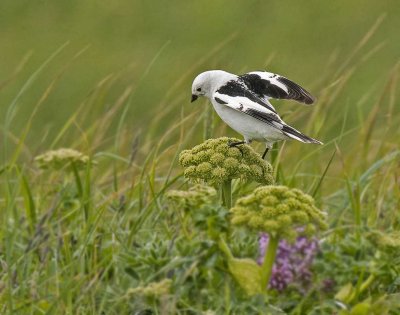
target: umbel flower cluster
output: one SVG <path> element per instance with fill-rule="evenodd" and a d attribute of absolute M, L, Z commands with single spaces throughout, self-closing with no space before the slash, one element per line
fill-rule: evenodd
<path fill-rule="evenodd" d="M 272 272 L 269 284 L 269 289 L 274 289 L 280 292 L 284 290 L 290 285 L 294 285 L 298 287 L 300 291 L 304 291 L 311 284 L 312 276 L 312 271 L 311 267 L 315 257 L 317 255 L 319 248 L 317 239 L 299 236 L 293 244 L 290 243 L 285 240 L 280 240 L 278 247 L 275 261 L 272 268 Z M 260 265 L 263 263 L 265 254 L 269 241 L 269 237 L 267 233 L 262 233 L 259 240 L 259 251 L 260 255 L 258 261 Z"/>
<path fill-rule="evenodd" d="M 137 295 L 149 297 L 158 297 L 169 294 L 169 293 L 171 289 L 172 280 L 170 279 L 165 279 L 159 282 L 152 282 L 150 283 L 146 286 L 139 286 L 134 288 L 130 288 L 127 293 L 129 294 L 127 295 Z"/>
<path fill-rule="evenodd" d="M 189 189 L 188 191 L 178 190 L 172 190 L 166 193 L 166 197 L 168 202 L 180 208 L 187 210 L 194 209 L 210 203 L 216 199 L 217 193 L 215 189 L 209 186 L 201 185 L 197 184 Z"/>
<path fill-rule="evenodd" d="M 237 200 L 236 205 L 231 209 L 232 217 L 232 224 L 246 227 L 250 229 L 262 232 L 266 232 L 273 237 L 284 238 L 290 241 L 294 241 L 297 237 L 302 235 L 311 236 L 315 234 L 319 228 L 321 230 L 328 228 L 325 222 L 325 214 L 316 208 L 312 197 L 297 189 L 291 189 L 285 186 L 265 186 L 255 189 L 253 193 Z"/>
<path fill-rule="evenodd" d="M 82 168 L 88 165 L 89 161 L 90 161 L 89 157 L 76 150 L 67 148 L 60 148 L 62 149 L 48 151 L 36 157 L 35 161 L 41 169 L 60 169 L 72 163 L 78 168 Z"/>
<path fill-rule="evenodd" d="M 239 178 L 247 180 L 251 179 L 266 185 L 273 183 L 272 166 L 261 158 L 259 154 L 254 151 L 249 145 L 241 145 L 238 147 L 230 147 L 229 143 L 240 141 L 234 138 L 223 137 L 221 138 L 207 140 L 191 149 L 182 151 L 179 157 L 179 162 L 185 169 L 184 173 L 185 177 L 196 181 L 201 180 L 211 185 L 218 185 L 224 182 Z"/>
<path fill-rule="evenodd" d="M 398 231 L 393 232 L 389 233 L 385 233 L 378 231 L 373 231 L 368 235 L 368 239 L 380 250 L 385 252 L 394 253 L 398 253 L 400 249 L 400 232 Z"/>

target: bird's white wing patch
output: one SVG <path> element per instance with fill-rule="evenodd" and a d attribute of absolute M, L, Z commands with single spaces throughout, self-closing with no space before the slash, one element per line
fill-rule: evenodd
<path fill-rule="evenodd" d="M 260 98 L 266 100 L 270 98 L 283 99 L 291 99 L 308 105 L 313 103 L 315 99 L 311 94 L 299 85 L 285 77 L 270 72 L 262 71 L 253 71 L 239 76 L 239 80 L 245 84 L 247 88 Z"/>
<path fill-rule="evenodd" d="M 213 96 L 215 102 L 224 105 L 242 113 L 253 117 L 274 127 L 278 129 L 282 129 L 284 123 L 277 114 L 273 111 L 260 104 L 255 102 L 248 98 L 243 96 L 232 96 L 216 92 Z"/>
<path fill-rule="evenodd" d="M 253 91 L 249 89 L 243 81 L 239 78 L 236 78 L 227 82 L 218 89 L 217 93 L 231 97 L 235 98 L 242 97 L 255 104 L 257 104 L 276 114 L 274 107 L 270 104 L 268 100 L 265 100 L 256 95 Z"/>

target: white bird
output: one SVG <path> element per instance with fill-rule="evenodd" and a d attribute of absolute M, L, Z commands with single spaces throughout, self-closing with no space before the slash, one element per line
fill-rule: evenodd
<path fill-rule="evenodd" d="M 314 97 L 302 87 L 286 78 L 282 76 L 268 72 L 262 71 L 257 71 L 251 72 L 241 75 L 236 75 L 220 70 L 211 70 L 199 74 L 194 80 L 192 86 L 192 102 L 196 100 L 199 96 L 205 96 L 210 100 L 215 110 L 222 120 L 226 123 L 233 129 L 244 136 L 244 141 L 240 142 L 231 143 L 230 146 L 237 146 L 245 143 L 249 145 L 253 140 L 266 143 L 266 149 L 262 157 L 264 158 L 268 151 L 276 141 L 291 139 L 295 139 L 304 143 L 310 143 L 321 144 L 323 143 L 305 135 L 285 123 L 279 116 L 269 101 L 270 98 L 281 99 L 291 99 L 309 105 L 314 102 Z"/>

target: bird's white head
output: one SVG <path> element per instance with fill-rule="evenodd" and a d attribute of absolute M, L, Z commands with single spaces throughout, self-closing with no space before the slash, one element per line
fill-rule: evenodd
<path fill-rule="evenodd" d="M 192 84 L 192 96 L 191 103 L 198 99 L 198 97 L 203 96 L 207 96 L 205 97 L 211 98 L 212 94 L 223 84 L 232 79 L 236 78 L 236 76 L 230 73 L 220 70 L 211 70 L 199 74 L 194 80 Z"/>

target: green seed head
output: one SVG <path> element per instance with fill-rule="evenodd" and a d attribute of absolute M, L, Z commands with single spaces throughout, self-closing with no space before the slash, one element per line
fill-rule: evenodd
<path fill-rule="evenodd" d="M 243 226 L 256 231 L 266 232 L 276 236 L 290 240 L 294 240 L 297 236 L 302 235 L 312 236 L 316 234 L 318 230 L 323 230 L 327 228 L 325 218 L 325 214 L 316 208 L 313 198 L 296 189 L 291 189 L 285 186 L 264 186 L 256 189 L 248 196 L 238 199 L 235 205 L 231 210 L 231 223 L 239 226 Z"/>
<path fill-rule="evenodd" d="M 368 238 L 378 249 L 384 252 L 393 253 L 398 253 L 400 250 L 400 232 L 396 231 L 397 232 L 385 233 L 384 233 L 380 231 L 374 231 L 369 233 Z"/>
<path fill-rule="evenodd" d="M 212 185 L 218 185 L 226 181 L 239 178 L 246 180 L 254 180 L 262 184 L 268 185 L 273 183 L 273 175 L 272 166 L 261 158 L 261 156 L 257 153 L 248 145 L 241 145 L 238 147 L 229 147 L 229 143 L 239 141 L 238 139 L 224 137 L 220 138 L 207 140 L 191 149 L 182 151 L 179 157 L 179 162 L 185 169 L 184 176 L 195 181 L 203 181 Z"/>
<path fill-rule="evenodd" d="M 35 161 L 41 169 L 53 169 L 57 170 L 69 165 L 74 164 L 77 169 L 81 169 L 87 166 L 90 162 L 93 164 L 88 156 L 83 154 L 77 150 L 65 148 L 60 148 L 62 149 L 48 151 L 42 154 L 35 157 Z"/>
<path fill-rule="evenodd" d="M 152 282 L 150 283 L 146 286 L 139 286 L 134 288 L 130 288 L 127 293 L 129 296 L 134 295 L 136 295 L 148 297 L 159 297 L 164 296 L 170 293 L 172 281 L 171 279 L 165 279 L 159 282 Z"/>
<path fill-rule="evenodd" d="M 182 190 L 172 190 L 166 193 L 166 199 L 169 205 L 186 210 L 190 210 L 199 208 L 206 204 L 213 203 L 211 202 L 216 201 L 217 193 L 215 189 L 209 186 L 201 185 L 195 185 L 186 191 Z"/>

